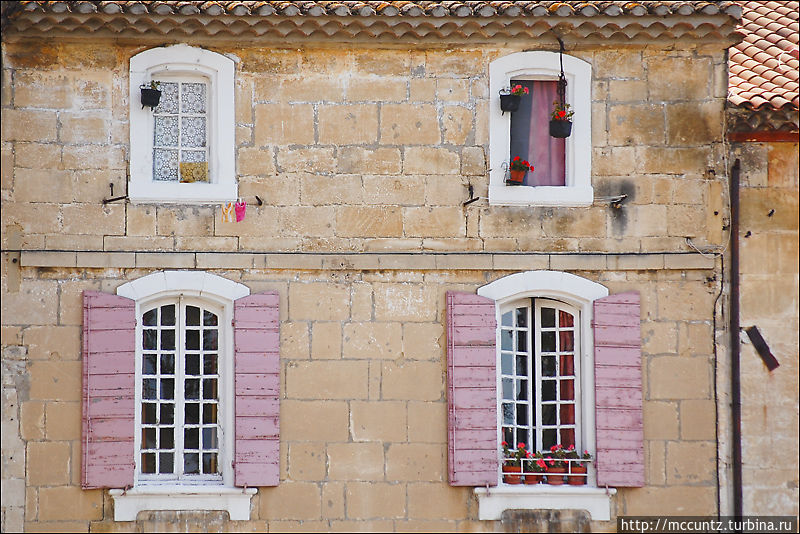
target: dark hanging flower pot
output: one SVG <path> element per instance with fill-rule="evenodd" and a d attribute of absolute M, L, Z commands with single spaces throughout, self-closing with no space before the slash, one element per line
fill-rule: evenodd
<path fill-rule="evenodd" d="M 571 135 L 572 123 L 571 121 L 559 120 L 551 120 L 549 124 L 549 128 L 550 136 L 557 138 L 566 138 Z"/>
<path fill-rule="evenodd" d="M 500 101 L 501 109 L 504 113 L 505 111 L 512 112 L 516 111 L 519 107 L 521 99 L 521 95 L 506 94 L 508 95 L 500 95 Z"/>
<path fill-rule="evenodd" d="M 159 105 L 161 94 L 161 90 L 152 88 L 145 86 L 141 86 L 141 102 L 143 107 L 147 106 L 153 108 Z"/>

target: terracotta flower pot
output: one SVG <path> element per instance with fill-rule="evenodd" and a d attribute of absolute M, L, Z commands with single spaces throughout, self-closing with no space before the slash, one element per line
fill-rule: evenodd
<path fill-rule="evenodd" d="M 568 478 L 568 483 L 571 485 L 585 485 L 587 480 L 587 466 L 583 465 L 573 464 L 570 467 L 570 475 Z"/>
<path fill-rule="evenodd" d="M 561 120 L 551 120 L 549 124 L 549 132 L 551 137 L 558 138 L 566 138 L 571 135 L 572 123 L 571 121 Z"/>
<path fill-rule="evenodd" d="M 567 472 L 567 467 L 563 466 L 549 466 L 547 472 L 547 483 L 551 485 L 564 485 L 564 476 Z"/>
<path fill-rule="evenodd" d="M 504 112 L 508 111 L 511 112 L 516 111 L 519 107 L 521 99 L 520 95 L 506 94 L 508 95 L 500 95 L 500 100 L 501 110 Z"/>
<path fill-rule="evenodd" d="M 527 485 L 533 485 L 541 483 L 543 479 L 543 473 L 528 473 L 526 472 L 524 476 L 524 483 Z"/>
<path fill-rule="evenodd" d="M 506 182 L 509 185 L 523 185 L 525 176 L 527 172 L 526 170 L 509 170 L 509 176 Z"/>
<path fill-rule="evenodd" d="M 522 484 L 522 466 L 516 466 L 504 465 L 502 469 L 503 473 L 504 473 L 503 478 L 504 483 L 509 484 Z"/>

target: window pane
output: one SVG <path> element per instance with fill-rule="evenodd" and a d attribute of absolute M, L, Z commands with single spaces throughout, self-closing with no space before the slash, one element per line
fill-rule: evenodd
<path fill-rule="evenodd" d="M 574 428 L 561 428 L 560 431 L 560 442 L 563 446 L 567 447 L 570 445 L 575 445 L 575 435 Z"/>
<path fill-rule="evenodd" d="M 143 453 L 141 456 L 141 467 L 143 473 L 156 473 L 156 457 L 155 453 Z"/>
<path fill-rule="evenodd" d="M 187 474 L 199 474 L 199 454 L 195 453 L 188 453 L 184 455 L 184 472 Z"/>
<path fill-rule="evenodd" d="M 217 449 L 217 433 L 216 428 L 203 428 L 203 449 Z"/>
<path fill-rule="evenodd" d="M 503 430 L 503 440 L 507 443 L 513 446 L 514 440 L 514 436 L 513 429 L 508 427 L 504 427 Z"/>
<path fill-rule="evenodd" d="M 542 404 L 542 425 L 556 425 L 556 414 L 555 405 L 551 404 Z"/>
<path fill-rule="evenodd" d="M 153 163 L 154 167 L 153 180 L 170 181 L 178 181 L 178 150 L 172 150 L 155 148 L 154 150 Z"/>
<path fill-rule="evenodd" d="M 517 352 L 527 352 L 527 331 L 517 331 Z"/>
<path fill-rule="evenodd" d="M 559 326 L 563 328 L 564 327 L 574 327 L 574 319 L 573 315 L 565 311 L 559 310 Z"/>
<path fill-rule="evenodd" d="M 203 357 L 204 364 L 203 365 L 203 373 L 207 375 L 213 375 L 217 374 L 217 358 L 216 354 L 208 354 Z"/>
<path fill-rule="evenodd" d="M 174 379 L 170 378 L 171 379 L 161 379 L 161 399 L 174 399 L 174 386 L 175 384 Z"/>
<path fill-rule="evenodd" d="M 521 376 L 527 376 L 528 374 L 527 359 L 527 355 L 516 355 L 516 375 Z"/>
<path fill-rule="evenodd" d="M 153 309 L 144 313 L 142 323 L 145 326 L 157 326 L 157 310 Z"/>
<path fill-rule="evenodd" d="M 174 472 L 174 460 L 173 453 L 159 453 L 159 473 L 166 474 L 170 474 Z"/>
<path fill-rule="evenodd" d="M 549 450 L 552 446 L 556 444 L 557 434 L 555 429 L 545 429 L 542 433 L 542 444 L 544 450 Z"/>
<path fill-rule="evenodd" d="M 156 410 L 157 404 L 153 403 L 143 403 L 142 408 L 142 424 L 156 424 Z"/>
<path fill-rule="evenodd" d="M 186 366 L 185 373 L 188 375 L 199 375 L 200 373 L 199 355 L 193 354 L 195 355 L 186 355 Z"/>
<path fill-rule="evenodd" d="M 161 374 L 171 375 L 174 374 L 174 354 L 161 354 Z"/>
<path fill-rule="evenodd" d="M 214 404 L 207 403 L 203 405 L 203 424 L 216 423 L 217 421 L 217 406 L 218 405 Z"/>
<path fill-rule="evenodd" d="M 553 308 L 541 307 L 541 326 L 545 328 L 550 328 L 555 327 L 555 311 Z"/>
<path fill-rule="evenodd" d="M 555 356 L 541 356 L 542 376 L 556 376 L 556 363 Z"/>
<path fill-rule="evenodd" d="M 560 380 L 560 400 L 574 400 L 574 380 Z"/>
<path fill-rule="evenodd" d="M 195 306 L 186 306 L 186 325 L 193 326 L 200 326 L 200 309 Z"/>
<path fill-rule="evenodd" d="M 181 147 L 204 147 L 206 144 L 206 119 L 203 117 L 183 117 L 181 120 Z"/>
<path fill-rule="evenodd" d="M 501 316 L 501 325 L 504 326 L 513 326 L 513 312 L 510 311 L 505 313 Z"/>
<path fill-rule="evenodd" d="M 174 424 L 174 404 L 166 403 L 162 403 L 160 406 L 160 424 Z"/>
<path fill-rule="evenodd" d="M 157 379 L 143 379 L 143 384 L 142 395 L 143 399 L 156 399 L 157 383 Z"/>
<path fill-rule="evenodd" d="M 156 448 L 156 428 L 142 428 L 142 448 L 147 449 L 152 449 Z"/>
<path fill-rule="evenodd" d="M 218 333 L 216 329 L 212 330 L 205 330 L 203 333 L 203 350 L 217 350 L 218 337 Z"/>
<path fill-rule="evenodd" d="M 159 89 L 163 92 L 159 101 L 159 105 L 153 110 L 155 114 L 166 113 L 178 113 L 178 84 L 173 82 L 160 82 Z"/>
<path fill-rule="evenodd" d="M 217 453 L 203 453 L 203 474 L 213 474 L 217 473 Z"/>
<path fill-rule="evenodd" d="M 502 381 L 503 399 L 510 399 L 508 400 L 514 399 L 514 390 L 513 379 L 504 378 Z"/>
<path fill-rule="evenodd" d="M 574 333 L 571 331 L 560 331 L 559 334 L 559 346 L 560 351 L 570 351 L 574 350 Z"/>
<path fill-rule="evenodd" d="M 185 420 L 186 424 L 199 424 L 199 403 L 187 403 L 185 406 Z"/>
<path fill-rule="evenodd" d="M 204 310 L 203 315 L 203 326 L 217 326 L 218 322 L 217 316 L 211 312 Z"/>
<path fill-rule="evenodd" d="M 161 307 L 161 326 L 175 326 L 175 305 L 166 305 Z"/>
<path fill-rule="evenodd" d="M 210 400 L 217 400 L 217 379 L 203 379 L 203 399 Z"/>
<path fill-rule="evenodd" d="M 181 111 L 185 113 L 206 113 L 206 84 L 202 83 L 181 83 Z"/>
<path fill-rule="evenodd" d="M 501 350 L 509 351 L 513 350 L 513 334 L 511 330 L 501 330 Z"/>
<path fill-rule="evenodd" d="M 147 375 L 152 375 L 156 374 L 156 354 L 145 354 L 143 357 L 142 374 Z"/>
<path fill-rule="evenodd" d="M 513 360 L 514 358 L 512 354 L 506 353 L 501 353 L 501 373 L 508 375 L 513 374 Z"/>
<path fill-rule="evenodd" d="M 518 393 L 517 400 L 528 400 L 527 391 L 528 380 L 519 380 L 518 383 Z"/>
<path fill-rule="evenodd" d="M 206 154 L 205 150 L 182 150 L 181 155 L 181 162 L 206 162 Z"/>
<path fill-rule="evenodd" d="M 178 118 L 174 116 L 155 116 L 154 137 L 154 145 L 161 147 L 178 147 Z"/>
<path fill-rule="evenodd" d="M 542 397 L 542 401 L 552 401 L 556 400 L 556 380 L 543 380 L 541 385 Z"/>
<path fill-rule="evenodd" d="M 527 426 L 528 422 L 528 412 L 527 408 L 528 408 L 526 404 L 517 404 L 517 419 L 516 424 L 522 426 Z"/>
<path fill-rule="evenodd" d="M 503 414 L 503 423 L 507 425 L 513 424 L 514 420 L 514 411 L 513 404 L 507 403 L 502 404 Z"/>
<path fill-rule="evenodd" d="M 175 350 L 175 331 L 170 329 L 161 330 L 161 350 Z"/>
<path fill-rule="evenodd" d="M 157 350 L 157 330 L 149 329 L 144 329 L 143 332 L 142 344 L 143 350 Z"/>
<path fill-rule="evenodd" d="M 160 428 L 160 449 L 169 449 L 174 448 L 174 430 L 171 428 Z"/>
<path fill-rule="evenodd" d="M 199 449 L 199 428 L 188 428 L 184 430 L 184 449 Z"/>
<path fill-rule="evenodd" d="M 186 399 L 199 399 L 200 379 L 185 379 L 185 390 L 184 395 Z"/>
<path fill-rule="evenodd" d="M 574 356 L 571 354 L 563 354 L 559 356 L 559 374 L 562 376 L 574 376 L 574 368 L 573 364 L 574 360 Z"/>
<path fill-rule="evenodd" d="M 556 352 L 556 339 L 555 332 L 541 332 L 541 348 L 542 352 Z"/>
<path fill-rule="evenodd" d="M 186 330 L 186 337 L 185 348 L 188 350 L 199 350 L 200 346 L 200 334 L 198 330 Z"/>
<path fill-rule="evenodd" d="M 527 306 L 522 308 L 516 308 L 516 316 L 517 326 L 523 328 L 527 327 L 527 320 L 528 310 Z"/>

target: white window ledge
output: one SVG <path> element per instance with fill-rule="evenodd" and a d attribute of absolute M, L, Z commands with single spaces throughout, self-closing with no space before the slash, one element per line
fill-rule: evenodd
<path fill-rule="evenodd" d="M 474 488 L 479 504 L 479 520 L 500 520 L 504 510 L 526 510 L 555 509 L 560 510 L 575 509 L 588 511 L 594 521 L 610 521 L 610 512 L 611 496 L 616 493 L 616 489 L 610 488 L 599 488 L 583 486 L 555 486 L 544 484 L 530 486 L 519 485 L 513 486 L 503 485 L 491 488 Z"/>
<path fill-rule="evenodd" d="M 154 486 L 134 488 L 128 490 L 114 489 L 110 490 L 110 494 L 114 500 L 114 521 L 134 521 L 140 511 L 157 511 L 161 510 L 178 511 L 191 511 L 220 510 L 229 512 L 230 520 L 250 520 L 250 505 L 251 497 L 258 492 L 256 488 L 230 488 L 215 486 Z"/>

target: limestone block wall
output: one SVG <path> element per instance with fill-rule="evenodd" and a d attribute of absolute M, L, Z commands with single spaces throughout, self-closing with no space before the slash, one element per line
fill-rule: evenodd
<path fill-rule="evenodd" d="M 734 144 L 731 155 L 740 159 L 742 172 L 740 245 L 741 309 L 741 324 L 743 328 L 756 325 L 781 365 L 770 373 L 750 343 L 743 345 L 741 354 L 744 505 L 745 513 L 767 513 L 786 515 L 798 515 L 798 258 L 798 144 L 787 142 Z"/>

